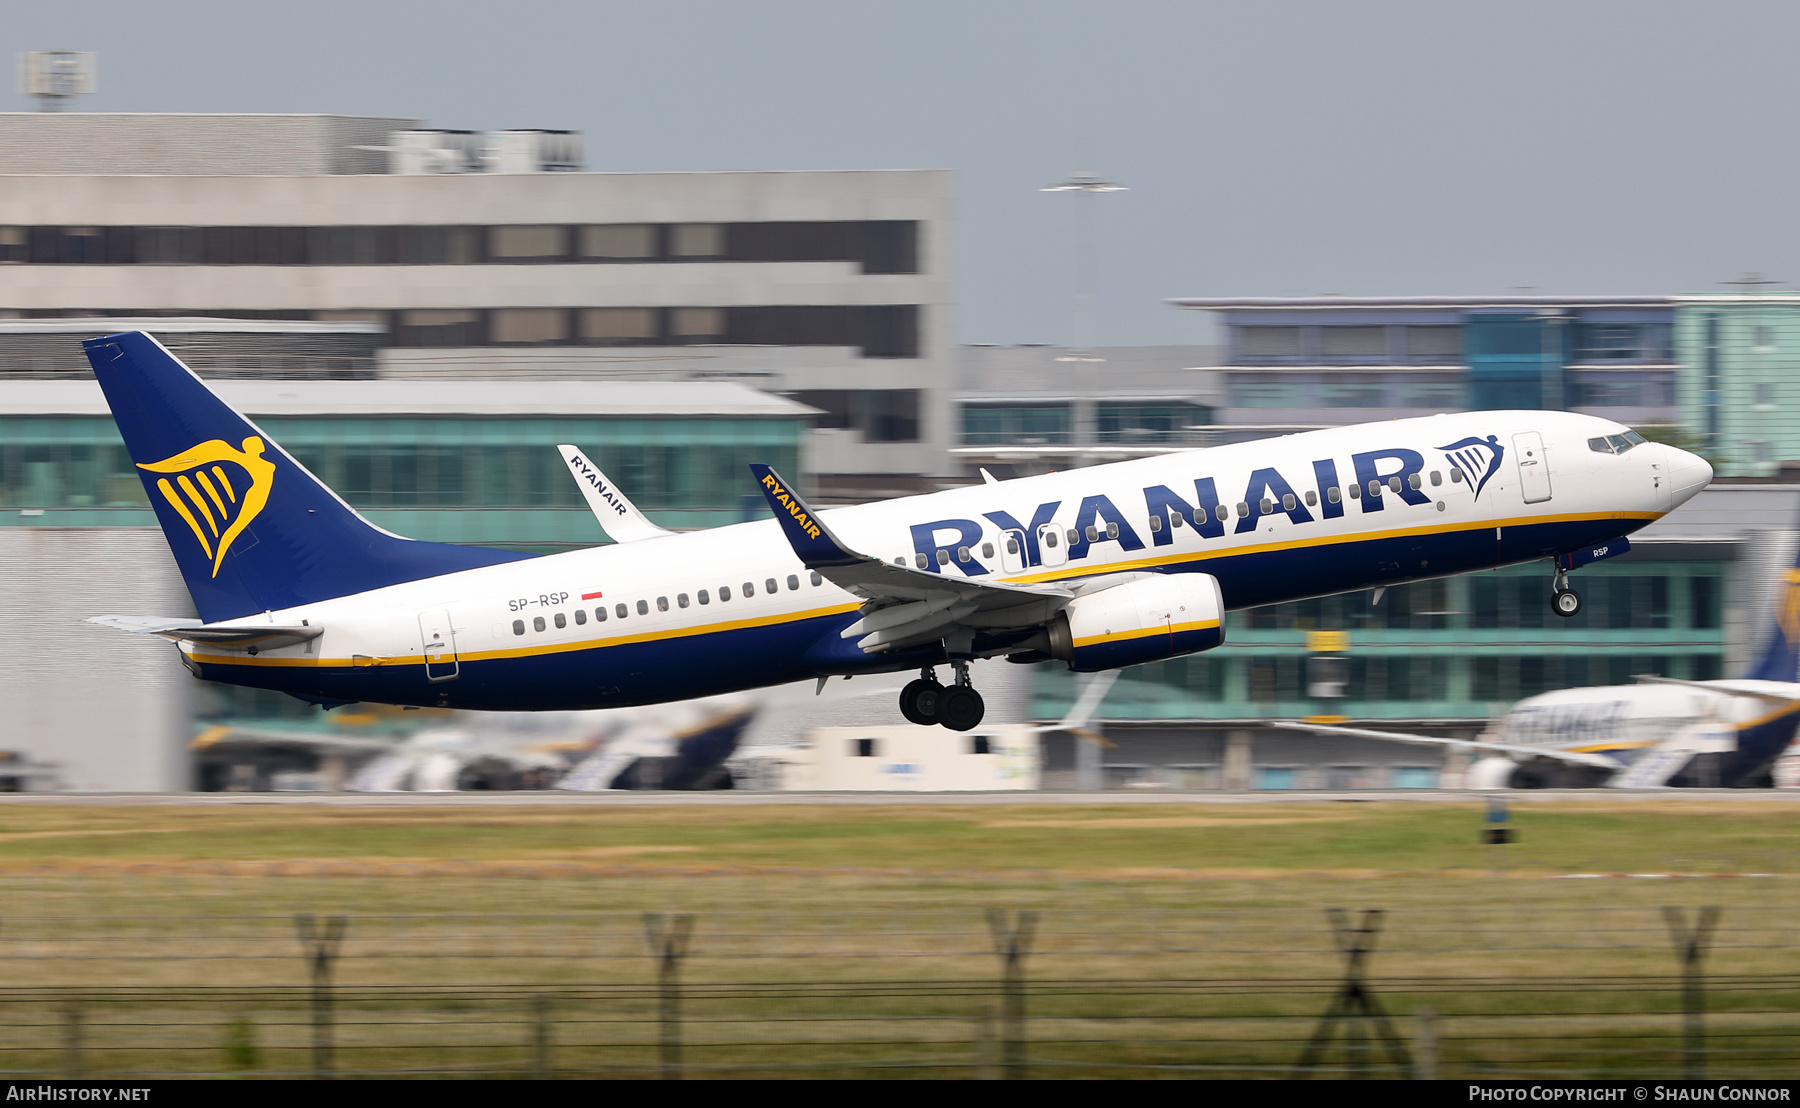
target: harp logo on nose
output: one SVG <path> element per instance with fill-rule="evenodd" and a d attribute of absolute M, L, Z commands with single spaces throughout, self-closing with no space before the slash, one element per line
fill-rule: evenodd
<path fill-rule="evenodd" d="M 241 451 L 220 440 L 211 440 L 159 462 L 138 465 L 141 470 L 170 475 L 157 478 L 157 490 L 189 527 L 213 565 L 212 576 L 216 578 L 227 551 L 267 504 L 277 466 L 262 457 L 266 445 L 259 436 L 244 438 Z"/>

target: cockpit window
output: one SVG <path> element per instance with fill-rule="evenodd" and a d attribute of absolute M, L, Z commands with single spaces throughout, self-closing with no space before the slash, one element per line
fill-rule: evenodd
<path fill-rule="evenodd" d="M 1588 440 L 1590 450 L 1601 453 L 1622 454 L 1647 441 L 1642 435 L 1632 430 L 1628 430 L 1623 433 L 1592 438 Z"/>

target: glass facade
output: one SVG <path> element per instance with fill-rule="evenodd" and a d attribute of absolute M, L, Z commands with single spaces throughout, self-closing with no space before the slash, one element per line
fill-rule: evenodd
<path fill-rule="evenodd" d="M 743 497 L 757 492 L 746 465 L 765 461 L 783 472 L 797 472 L 803 421 L 786 419 L 418 418 L 268 418 L 258 423 L 317 476 L 372 520 L 401 534 L 436 541 L 518 543 L 590 543 L 601 535 L 555 448 L 560 442 L 580 445 L 656 522 L 673 527 L 715 526 L 741 519 Z M 0 524 L 57 526 L 154 525 L 147 500 L 111 419 L 100 417 L 0 417 Z"/>
<path fill-rule="evenodd" d="M 1726 561 L 1645 561 L 1589 566 L 1572 579 L 1586 603 L 1574 619 L 1561 619 L 1549 611 L 1549 575 L 1540 564 L 1388 588 L 1378 605 L 1368 591 L 1230 613 L 1226 645 L 1203 654 L 1128 668 L 1106 698 L 1103 715 L 1113 719 L 1158 720 L 1283 719 L 1330 713 L 1362 719 L 1480 719 L 1523 697 L 1571 686 L 1628 683 L 1641 673 L 1705 681 L 1722 676 L 1726 646 L 1722 615 Z M 1325 629 L 1351 631 L 1347 685 L 1342 699 L 1317 701 L 1306 696 L 1307 631 Z M 1039 718 L 1058 718 L 1067 711 L 1078 685 L 1077 677 L 1054 664 L 1035 667 L 1033 709 Z"/>

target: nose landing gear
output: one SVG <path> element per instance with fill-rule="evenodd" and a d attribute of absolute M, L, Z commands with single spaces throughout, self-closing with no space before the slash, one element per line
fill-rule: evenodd
<path fill-rule="evenodd" d="M 1558 572 L 1553 581 L 1553 592 L 1551 600 L 1552 609 L 1556 615 L 1565 618 L 1572 618 L 1582 610 L 1582 601 L 1580 595 L 1568 585 L 1568 575 L 1563 572 Z"/>
<path fill-rule="evenodd" d="M 947 688 L 937 681 L 934 666 L 923 669 L 920 678 L 908 683 L 900 693 L 899 704 L 902 714 L 909 722 L 925 726 L 940 724 L 954 731 L 968 731 L 980 724 L 985 712 L 984 698 L 969 684 L 968 665 L 967 661 L 952 661 L 956 682 Z"/>

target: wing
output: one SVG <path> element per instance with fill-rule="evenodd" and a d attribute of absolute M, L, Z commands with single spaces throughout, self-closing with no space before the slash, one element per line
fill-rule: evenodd
<path fill-rule="evenodd" d="M 1693 688 L 1709 692 L 1776 703 L 1789 703 L 1800 699 L 1800 688 L 1791 693 L 1782 693 L 1769 690 L 1754 690 L 1735 688 L 1723 683 L 1677 679 L 1653 675 L 1636 675 L 1635 681 L 1645 684 L 1661 684 Z"/>
<path fill-rule="evenodd" d="M 616 542 L 625 543 L 663 536 L 673 533 L 652 523 L 584 453 L 573 446 L 564 444 L 557 447 L 588 504 L 608 536 Z"/>
<path fill-rule="evenodd" d="M 1530 758 L 1543 758 L 1616 771 L 1621 768 L 1618 762 L 1601 756 L 1557 749 L 1470 740 L 1465 740 L 1280 720 L 1270 726 L 1281 729 L 1303 731 L 1319 734 L 1373 739 L 1421 745 L 1456 747 Z"/>
<path fill-rule="evenodd" d="M 771 467 L 755 463 L 750 466 L 799 560 L 841 588 L 863 598 L 862 617 L 840 633 L 843 638 L 856 638 L 864 653 L 883 652 L 957 634 L 1026 628 L 1042 625 L 1075 594 L 1056 586 L 1025 586 L 961 578 L 883 561 L 848 548 Z"/>
<path fill-rule="evenodd" d="M 322 635 L 323 627 L 306 624 L 296 626 L 267 623 L 225 623 L 205 624 L 201 620 L 169 617 L 115 616 L 96 616 L 84 621 L 134 633 L 154 635 L 178 642 L 183 640 L 233 647 L 257 647 L 261 649 L 273 649 L 308 641 Z"/>

